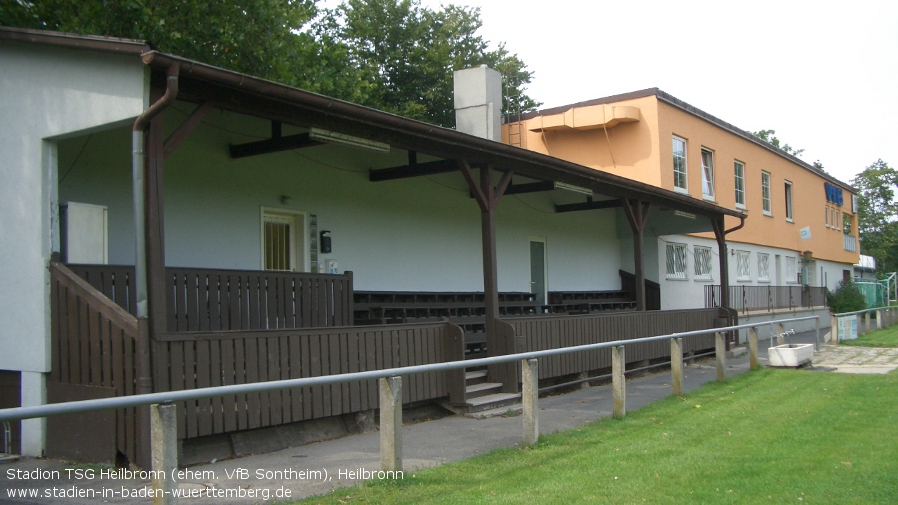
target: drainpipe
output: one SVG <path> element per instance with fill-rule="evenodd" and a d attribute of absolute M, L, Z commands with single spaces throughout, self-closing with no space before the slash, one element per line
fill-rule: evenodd
<path fill-rule="evenodd" d="M 175 101 L 178 91 L 178 76 L 180 67 L 178 63 L 172 63 L 166 71 L 167 79 L 166 90 L 163 96 L 140 115 L 135 122 L 132 131 L 132 180 L 136 251 L 135 270 L 136 302 L 139 335 L 138 346 L 139 353 L 138 370 L 138 394 L 153 392 L 150 365 L 147 278 L 146 246 L 145 185 L 146 172 L 145 159 L 145 131 L 151 119 Z"/>

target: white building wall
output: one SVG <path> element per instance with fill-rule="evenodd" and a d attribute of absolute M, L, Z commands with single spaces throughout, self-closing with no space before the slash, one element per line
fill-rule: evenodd
<path fill-rule="evenodd" d="M 705 286 L 720 284 L 719 254 L 716 241 L 687 235 L 666 235 L 658 239 L 658 264 L 661 288 L 662 310 L 668 310 L 705 307 Z M 728 263 L 729 285 L 734 286 L 746 285 L 755 286 L 763 285 L 778 286 L 800 285 L 799 281 L 802 265 L 801 252 L 744 243 L 728 242 Z M 850 270 L 852 265 L 820 260 L 812 260 L 808 267 L 808 285 L 813 286 L 825 286 L 831 290 L 835 289 L 842 280 L 843 270 Z M 686 279 L 668 279 L 667 274 L 667 264 L 666 247 L 668 243 L 687 245 Z M 711 280 L 696 279 L 694 253 L 696 246 L 710 247 L 712 252 L 711 268 L 712 268 Z M 737 257 L 741 252 L 748 252 L 749 264 L 748 277 L 739 277 Z M 759 268 L 759 255 L 768 255 L 768 276 L 766 281 L 761 278 Z M 794 275 L 790 275 L 790 261 L 794 261 L 795 268 Z"/>
<path fill-rule="evenodd" d="M 333 251 L 319 260 L 336 259 L 340 271 L 353 270 L 356 290 L 478 291 L 483 289 L 480 210 L 459 173 L 373 183 L 368 180 L 368 169 L 407 164 L 404 150 L 386 156 L 329 145 L 233 160 L 228 157 L 227 145 L 258 140 L 235 131 L 266 136 L 267 122 L 218 112 L 195 131 L 167 161 L 165 176 L 165 236 L 167 265 L 176 266 L 258 270 L 262 268 L 261 208 L 294 210 L 317 215 L 318 229 L 331 231 Z M 497 214 L 498 277 L 500 291 L 530 291 L 530 237 L 545 239 L 547 247 L 548 290 L 591 290 L 618 289 L 621 252 L 614 210 L 556 214 L 551 201 L 561 195 L 539 194 L 507 195 L 500 202 Z M 123 129 L 68 141 L 60 147 L 61 167 L 78 161 L 60 185 L 60 199 L 109 206 L 109 259 L 111 264 L 133 264 L 133 245 L 128 132 Z M 165 116 L 170 128 L 185 117 L 178 111 Z M 175 110 L 188 111 L 190 106 L 178 103 Z"/>
<path fill-rule="evenodd" d="M 42 373 L 49 372 L 49 275 L 47 266 L 53 245 L 51 219 L 55 226 L 56 140 L 72 132 L 87 130 L 134 117 L 145 108 L 148 82 L 144 67 L 138 58 L 6 42 L 0 44 L 0 135 L 0 221 L 0 299 L 0 369 L 23 372 L 22 393 L 23 403 L 44 399 Z M 32 429 L 37 420 L 23 423 L 23 448 L 30 454 L 40 454 L 42 429 Z"/>
<path fill-rule="evenodd" d="M 0 283 L 4 288 L 0 293 L 0 349 L 0 369 L 45 372 L 49 370 L 48 335 L 48 315 L 49 285 L 47 264 L 51 251 L 51 198 L 55 193 L 56 173 L 54 139 L 74 131 L 85 130 L 136 116 L 145 106 L 145 78 L 143 66 L 137 58 L 126 59 L 107 55 L 4 43 L 0 50 L 0 115 L 7 120 L 0 122 L 0 213 L 0 232 L 4 238 L 0 243 Z"/>

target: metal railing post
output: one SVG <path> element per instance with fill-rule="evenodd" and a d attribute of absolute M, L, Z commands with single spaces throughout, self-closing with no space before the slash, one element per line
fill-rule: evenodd
<path fill-rule="evenodd" d="M 178 485 L 175 479 L 175 471 L 178 465 L 177 427 L 176 404 L 152 404 L 150 408 L 150 422 L 152 483 L 153 501 L 154 505 L 176 505 L 178 500 L 174 493 Z"/>
<path fill-rule="evenodd" d="M 531 446 L 537 443 L 539 434 L 538 419 L 538 359 L 525 359 L 521 361 L 522 367 L 522 392 L 523 414 L 523 441 L 525 445 Z"/>
<path fill-rule="evenodd" d="M 749 328 L 749 346 L 750 366 L 750 370 L 754 370 L 758 368 L 758 333 L 757 328 Z"/>
<path fill-rule="evenodd" d="M 671 376 L 672 394 L 676 396 L 683 396 L 683 363 L 682 338 L 670 338 L 671 364 Z"/>
<path fill-rule="evenodd" d="M 716 371 L 718 381 L 725 379 L 726 355 L 726 350 L 724 334 L 721 332 L 716 332 L 715 337 Z"/>
<path fill-rule="evenodd" d="M 621 345 L 612 348 L 612 377 L 613 399 L 613 417 L 616 419 L 623 419 L 626 414 L 626 400 L 625 365 L 625 347 Z"/>
<path fill-rule="evenodd" d="M 381 467 L 383 471 L 402 471 L 402 437 L 401 433 L 402 419 L 402 378 L 397 376 L 379 379 L 380 415 L 380 441 Z"/>

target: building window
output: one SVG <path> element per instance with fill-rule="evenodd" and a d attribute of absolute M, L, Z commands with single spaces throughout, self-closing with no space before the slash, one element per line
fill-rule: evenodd
<path fill-rule="evenodd" d="M 714 185 L 714 167 L 713 152 L 707 149 L 701 149 L 702 165 L 702 189 L 703 197 L 709 199 L 713 200 L 715 196 Z"/>
<path fill-rule="evenodd" d="M 735 192 L 735 203 L 737 208 L 745 209 L 745 189 L 744 168 L 744 164 L 738 161 L 734 161 Z"/>
<path fill-rule="evenodd" d="M 829 206 L 825 206 L 825 224 L 827 228 L 831 228 L 830 217 L 830 210 Z"/>
<path fill-rule="evenodd" d="M 793 206 L 792 187 L 792 183 L 788 181 L 785 181 L 784 189 L 785 195 L 786 221 L 793 222 Z"/>
<path fill-rule="evenodd" d="M 769 259 L 770 255 L 765 253 L 757 253 L 758 261 L 758 282 L 769 282 Z"/>
<path fill-rule="evenodd" d="M 762 180 L 762 208 L 764 215 L 771 216 L 772 214 L 771 210 L 770 189 L 770 174 L 766 172 L 761 172 Z"/>
<path fill-rule="evenodd" d="M 686 271 L 686 256 L 687 248 L 686 244 L 668 243 L 666 247 L 667 279 L 685 280 L 687 278 Z"/>
<path fill-rule="evenodd" d="M 694 276 L 695 280 L 702 280 L 709 281 L 713 280 L 712 277 L 711 261 L 712 257 L 712 251 L 710 247 L 698 246 L 694 246 Z"/>
<path fill-rule="evenodd" d="M 797 257 L 786 257 L 785 260 L 786 269 L 785 276 L 785 280 L 787 284 L 793 284 L 798 282 L 797 273 Z"/>
<path fill-rule="evenodd" d="M 852 231 L 852 216 L 848 214 L 843 214 L 842 227 L 843 233 L 846 235 L 851 235 Z"/>
<path fill-rule="evenodd" d="M 750 252 L 746 251 L 736 250 L 737 268 L 737 281 L 751 281 L 750 270 Z"/>
<path fill-rule="evenodd" d="M 674 136 L 672 145 L 673 149 L 674 181 L 674 187 L 675 191 L 684 192 L 688 191 L 687 176 L 686 140 Z"/>

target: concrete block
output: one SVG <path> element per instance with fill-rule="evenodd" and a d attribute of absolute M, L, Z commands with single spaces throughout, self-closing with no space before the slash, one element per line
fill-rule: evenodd
<path fill-rule="evenodd" d="M 522 361 L 522 378 L 523 428 L 523 443 L 528 446 L 537 444 L 539 434 L 538 419 L 538 392 L 539 388 L 538 383 L 539 378 L 538 373 L 538 360 L 534 359 L 526 359 Z"/>
<path fill-rule="evenodd" d="M 178 466 L 177 421 L 175 404 L 162 405 L 155 404 L 150 407 L 151 460 L 153 473 L 152 486 L 154 493 L 153 505 L 173 505 L 177 503 L 177 498 L 172 493 L 179 486 L 174 478 L 174 471 Z"/>
<path fill-rule="evenodd" d="M 682 338 L 673 338 L 670 340 L 671 350 L 671 376 L 672 394 L 676 396 L 683 396 L 683 363 L 682 342 Z"/>
<path fill-rule="evenodd" d="M 625 346 L 612 347 L 612 379 L 613 401 L 613 417 L 616 419 L 621 419 L 625 417 L 626 413 L 626 385 L 624 372 L 625 370 Z"/>
<path fill-rule="evenodd" d="M 381 467 L 383 471 L 402 471 L 402 436 L 401 432 L 402 422 L 402 380 L 399 376 L 379 379 L 380 419 L 380 441 Z"/>
<path fill-rule="evenodd" d="M 716 365 L 717 380 L 725 380 L 726 356 L 725 335 L 718 331 L 715 335 L 715 343 Z"/>

